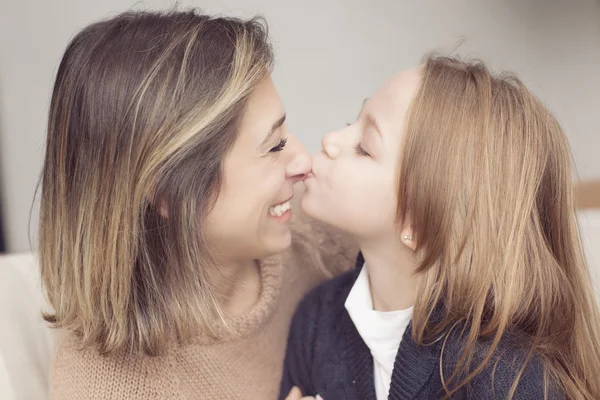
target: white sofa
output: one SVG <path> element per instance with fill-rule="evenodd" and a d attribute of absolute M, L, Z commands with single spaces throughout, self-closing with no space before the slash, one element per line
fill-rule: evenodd
<path fill-rule="evenodd" d="M 51 360 L 55 333 L 45 326 L 40 316 L 40 310 L 44 308 L 45 304 L 40 287 L 37 265 L 32 253 L 14 255 L 0 256 L 0 347 L 0 400 L 47 400 L 48 372 Z M 597 292 L 600 297 L 600 210 L 592 210 L 580 213 L 581 228 L 586 252 Z"/>
<path fill-rule="evenodd" d="M 0 343 L 0 400 L 43 400 L 47 398 L 48 372 L 52 356 L 54 341 L 53 337 L 55 333 L 47 327 L 41 317 L 41 310 L 45 307 L 45 303 L 40 284 L 39 273 L 36 261 L 31 253 L 0 256 Z"/>
<path fill-rule="evenodd" d="M 597 298 L 600 302 L 600 209 L 593 209 L 580 213 L 580 226 L 587 258 L 594 286 L 596 290 Z"/>

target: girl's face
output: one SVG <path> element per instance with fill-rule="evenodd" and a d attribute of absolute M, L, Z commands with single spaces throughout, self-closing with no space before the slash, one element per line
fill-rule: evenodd
<path fill-rule="evenodd" d="M 306 190 L 302 200 L 302 207 L 307 214 L 341 229 L 360 238 L 375 238 L 395 231 L 395 219 L 397 210 L 398 172 L 402 151 L 405 126 L 409 106 L 420 85 L 421 68 L 401 72 L 393 76 L 371 97 L 364 102 L 359 117 L 355 122 L 340 130 L 329 133 L 322 138 L 322 151 L 313 156 L 313 170 L 305 181 Z"/>
<path fill-rule="evenodd" d="M 294 193 L 293 184 L 304 179 L 311 167 L 310 158 L 304 148 L 288 130 L 285 123 L 285 109 L 270 77 L 257 87 L 249 98 L 239 127 L 238 137 L 224 163 L 223 184 L 215 205 L 207 216 L 206 225 L 208 239 L 213 253 L 220 262 L 237 262 L 262 258 L 284 250 L 291 244 L 291 233 L 287 223 L 291 217 L 289 203 Z"/>

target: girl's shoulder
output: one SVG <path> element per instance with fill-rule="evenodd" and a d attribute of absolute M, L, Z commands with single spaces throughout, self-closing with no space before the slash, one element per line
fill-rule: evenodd
<path fill-rule="evenodd" d="M 292 319 L 288 345 L 303 348 L 312 347 L 316 339 L 326 342 L 335 342 L 339 333 L 340 320 L 345 316 L 345 301 L 360 271 L 361 265 L 351 270 L 318 285 L 308 292 L 299 304 Z M 361 260 L 361 254 L 357 258 L 357 266 Z"/>
<path fill-rule="evenodd" d="M 297 317 L 304 319 L 327 319 L 339 314 L 341 311 L 345 310 L 345 302 L 361 270 L 364 261 L 360 252 L 356 257 L 352 264 L 355 267 L 332 279 L 326 281 L 317 286 L 310 291 L 308 293 L 300 303 L 296 312 Z"/>
<path fill-rule="evenodd" d="M 525 335 L 515 331 L 506 331 L 492 352 L 493 338 L 480 338 L 475 342 L 471 362 L 468 369 L 459 375 L 463 378 L 469 373 L 475 372 L 474 377 L 459 391 L 468 398 L 507 398 L 513 389 L 513 385 L 518 379 L 513 398 L 518 399 L 545 399 L 546 383 L 549 382 L 548 393 L 548 399 L 556 400 L 565 398 L 552 382 L 551 377 L 546 375 L 544 359 L 532 349 Z M 458 365 L 464 361 L 462 355 L 468 339 L 468 330 L 457 328 L 445 338 L 445 344 L 442 348 L 441 361 L 442 370 L 446 379 L 454 373 Z"/>

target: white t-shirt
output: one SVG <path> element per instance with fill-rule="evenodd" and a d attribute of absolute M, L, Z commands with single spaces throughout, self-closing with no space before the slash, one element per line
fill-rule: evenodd
<path fill-rule="evenodd" d="M 368 272 L 365 264 L 364 265 L 345 302 L 345 307 L 364 342 L 370 350 L 373 357 L 374 373 L 374 383 L 377 400 L 384 400 L 388 397 L 394 363 L 402 337 L 412 317 L 413 307 L 403 310 L 383 312 L 373 310 L 372 296 L 370 289 Z"/>

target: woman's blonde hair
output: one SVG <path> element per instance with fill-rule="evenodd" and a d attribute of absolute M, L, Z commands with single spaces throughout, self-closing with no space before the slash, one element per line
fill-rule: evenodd
<path fill-rule="evenodd" d="M 190 12 L 129 12 L 84 28 L 68 45 L 58 71 L 51 101 L 45 158 L 41 180 L 41 211 L 39 247 L 43 283 L 54 312 L 44 316 L 51 323 L 80 335 L 85 345 L 95 346 L 103 353 L 122 351 L 150 354 L 160 354 L 170 338 L 185 340 L 198 331 L 213 333 L 220 313 L 206 270 L 212 262 L 202 232 L 203 221 L 214 202 L 221 186 L 223 160 L 236 138 L 236 131 L 250 93 L 269 74 L 273 59 L 264 21 L 259 19 L 246 21 L 230 18 L 215 18 Z"/>
<path fill-rule="evenodd" d="M 575 211 L 571 152 L 565 134 L 554 115 L 512 74 L 493 76 L 483 63 L 433 55 L 427 58 L 423 69 L 422 84 L 410 108 L 406 143 L 400 170 L 398 221 L 410 221 L 422 262 L 418 270 L 419 288 L 413 323 L 413 336 L 422 344 L 459 326 L 465 327 L 466 338 L 460 361 L 451 377 L 443 377 L 447 397 L 465 385 L 491 361 L 501 338 L 509 332 L 518 333 L 523 340 L 526 361 L 534 357 L 541 359 L 548 393 L 550 381 L 556 382 L 568 399 L 600 399 L 600 315 L 582 250 Z M 484 357 L 479 357 L 477 344 L 483 338 L 490 344 Z M 444 318 L 431 319 L 440 308 Z M 519 373 L 509 396 L 515 395 Z M 472 369 L 472 360 L 479 360 Z"/>

